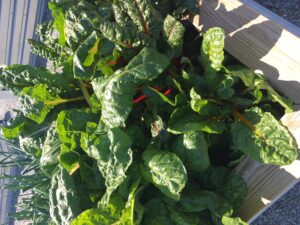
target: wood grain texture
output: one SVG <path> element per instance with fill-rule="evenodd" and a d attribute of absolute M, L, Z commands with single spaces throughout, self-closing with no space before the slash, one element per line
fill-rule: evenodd
<path fill-rule="evenodd" d="M 224 28 L 226 34 L 225 45 L 226 50 L 245 65 L 251 69 L 260 71 L 265 75 L 275 88 L 294 101 L 297 105 L 295 109 L 300 110 L 300 29 L 298 28 L 254 2 L 250 0 L 200 0 L 200 16 L 193 17 L 193 22 L 196 27 L 204 31 L 212 27 L 218 26 Z M 247 158 L 236 168 L 237 172 L 243 176 L 247 183 L 249 188 L 249 193 L 244 205 L 243 205 L 238 213 L 243 219 L 251 222 L 275 201 L 290 189 L 295 184 L 300 180 L 300 159 L 290 165 L 280 167 L 276 166 L 264 165 Z M 282 122 L 287 126 L 296 138 L 299 146 L 300 142 L 300 112 L 287 114 L 282 118 Z"/>
<path fill-rule="evenodd" d="M 194 25 L 200 29 L 206 30 L 211 27 L 218 26 L 223 27 L 226 33 L 225 49 L 236 58 L 249 68 L 260 71 L 264 74 L 276 89 L 281 91 L 286 96 L 292 99 L 296 103 L 300 105 L 300 29 L 294 26 L 288 22 L 259 5 L 251 0 L 200 0 L 200 10 L 201 20 L 198 16 L 194 18 Z"/>

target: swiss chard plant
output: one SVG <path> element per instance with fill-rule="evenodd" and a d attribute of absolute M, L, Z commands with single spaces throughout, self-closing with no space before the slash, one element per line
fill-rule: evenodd
<path fill-rule="evenodd" d="M 240 65 L 224 52 L 224 31 L 220 28 L 212 28 L 205 32 L 195 30 L 187 18 L 190 13 L 197 12 L 198 7 L 195 0 L 83 0 L 79 1 L 58 0 L 48 3 L 54 20 L 38 27 L 39 41 L 29 40 L 33 53 L 45 58 L 52 63 L 52 69 L 38 68 L 27 65 L 13 65 L 1 67 L 0 82 L 19 97 L 23 105 L 9 125 L 1 130 L 5 138 L 20 140 L 21 149 L 38 159 L 41 171 L 52 181 L 49 191 L 49 221 L 58 225 L 106 225 L 110 224 L 119 225 L 239 225 L 247 224 L 235 215 L 235 210 L 240 207 L 247 195 L 247 187 L 242 177 L 236 174 L 232 169 L 246 156 L 265 164 L 284 165 L 292 163 L 297 157 L 297 146 L 294 138 L 288 130 L 278 119 L 284 110 L 288 112 L 292 111 L 291 102 L 276 92 L 263 77 Z"/>

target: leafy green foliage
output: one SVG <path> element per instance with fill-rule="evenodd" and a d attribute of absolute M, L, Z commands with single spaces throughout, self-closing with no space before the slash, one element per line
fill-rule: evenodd
<path fill-rule="evenodd" d="M 50 207 L 50 214 L 53 221 L 56 224 L 68 225 L 79 213 L 79 204 L 78 199 L 75 188 L 75 184 L 72 177 L 68 173 L 67 171 L 60 167 L 58 167 L 58 171 L 53 174 L 51 182 L 51 187 L 49 191 Z"/>
<path fill-rule="evenodd" d="M 297 145 L 289 130 L 278 121 L 282 110 L 291 111 L 293 104 L 273 89 L 262 76 L 237 65 L 226 65 L 235 60 L 225 60 L 224 44 L 225 34 L 221 28 L 213 28 L 199 34 L 186 19 L 187 14 L 198 13 L 197 0 L 113 0 L 82 0 L 78 1 L 56 0 L 48 3 L 54 20 L 37 27 L 39 41 L 29 40 L 33 53 L 42 56 L 53 63 L 51 70 L 24 65 L 0 66 L 0 82 L 21 99 L 23 107 L 2 131 L 4 137 L 18 144 L 20 157 L 15 163 L 15 155 L 11 161 L 1 160 L 0 165 L 6 166 L 19 164 L 25 167 L 24 176 L 18 176 L 9 187 L 24 191 L 32 189 L 33 196 L 26 203 L 20 213 L 15 213 L 15 218 L 33 219 L 35 224 L 77 225 L 82 224 L 157 225 L 242 225 L 247 224 L 234 216 L 247 194 L 247 188 L 243 179 L 231 170 L 245 154 L 260 162 L 278 165 L 288 164 L 297 158 Z"/>
<path fill-rule="evenodd" d="M 109 127 L 114 127 L 123 126 L 131 110 L 132 106 L 133 97 L 136 91 L 136 85 L 142 85 L 158 77 L 168 65 L 169 61 L 165 56 L 159 53 L 155 50 L 148 48 L 144 48 L 138 55 L 133 58 L 123 70 L 117 70 L 113 76 L 109 77 L 105 89 L 101 92 L 97 92 L 96 94 L 103 106 L 102 111 L 102 121 Z"/>
<path fill-rule="evenodd" d="M 144 152 L 143 157 L 144 162 L 145 160 L 145 167 L 144 171 L 146 179 L 147 179 L 155 185 L 167 196 L 175 200 L 180 200 L 180 193 L 185 186 L 187 179 L 186 169 L 181 161 L 174 153 L 168 152 L 161 152 L 154 150 L 150 148 Z"/>
<path fill-rule="evenodd" d="M 233 142 L 236 147 L 240 150 L 250 155 L 254 159 L 260 162 L 268 164 L 282 165 L 286 165 L 292 163 L 297 157 L 297 149 L 295 144 L 295 140 L 290 134 L 287 128 L 286 128 L 269 113 L 268 112 L 264 112 L 260 109 L 256 107 L 246 110 L 245 116 L 241 116 L 237 113 L 238 120 L 231 125 L 231 133 L 233 137 Z"/>

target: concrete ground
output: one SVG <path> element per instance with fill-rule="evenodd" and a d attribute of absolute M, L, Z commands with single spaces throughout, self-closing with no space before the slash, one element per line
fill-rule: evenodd
<path fill-rule="evenodd" d="M 292 188 L 292 189 L 276 202 L 259 217 L 250 225 L 300 225 L 300 181 L 299 183 Z M 300 0 L 255 0 L 259 3 L 270 9 L 272 11 L 291 22 L 300 27 Z"/>

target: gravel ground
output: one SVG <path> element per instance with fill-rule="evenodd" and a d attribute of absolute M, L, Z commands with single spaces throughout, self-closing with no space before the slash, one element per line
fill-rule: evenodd
<path fill-rule="evenodd" d="M 300 26 L 300 0 L 254 0 L 257 2 L 268 8 L 272 11 L 279 15 L 285 19 L 293 23 L 298 26 Z"/>
<path fill-rule="evenodd" d="M 268 209 L 255 221 L 250 225 L 300 225 L 300 182 L 281 198 L 277 201 Z M 291 22 L 300 27 L 300 0 L 255 0 L 259 3 L 270 9 L 272 11 Z"/>

